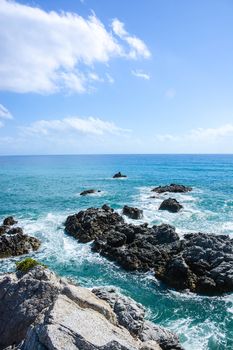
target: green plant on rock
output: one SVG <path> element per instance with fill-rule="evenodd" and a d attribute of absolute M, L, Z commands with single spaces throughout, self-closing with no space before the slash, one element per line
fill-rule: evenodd
<path fill-rule="evenodd" d="M 36 266 L 42 266 L 46 268 L 47 266 L 40 262 L 32 258 L 28 257 L 21 261 L 17 262 L 16 263 L 16 269 L 24 273 L 28 272 L 28 271 Z"/>

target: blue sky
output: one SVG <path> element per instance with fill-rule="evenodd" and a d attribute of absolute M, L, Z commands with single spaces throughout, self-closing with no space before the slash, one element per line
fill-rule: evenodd
<path fill-rule="evenodd" d="M 233 0 L 128 0 L 124 1 L 114 0 L 12 1 L 0 0 L 0 154 L 56 154 L 101 153 L 233 153 Z"/>

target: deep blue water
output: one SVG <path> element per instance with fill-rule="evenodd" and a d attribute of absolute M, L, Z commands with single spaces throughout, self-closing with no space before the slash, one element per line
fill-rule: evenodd
<path fill-rule="evenodd" d="M 0 157 L 0 219 L 13 214 L 27 233 L 42 239 L 42 246 L 39 252 L 31 254 L 61 275 L 69 277 L 88 287 L 96 285 L 116 285 L 123 292 L 140 302 L 147 308 L 147 317 L 179 334 L 182 343 L 187 350 L 200 350 L 205 349 L 214 350 L 233 349 L 233 294 L 220 297 L 206 297 L 169 290 L 153 279 L 151 275 L 127 273 L 114 264 L 91 252 L 90 245 L 79 244 L 71 237 L 65 235 L 63 231 L 63 223 L 67 215 L 74 213 L 91 206 L 100 206 L 106 203 L 120 211 L 124 204 L 135 205 L 145 211 L 143 221 L 159 224 L 163 222 L 173 224 L 181 235 L 186 232 L 195 232 L 199 231 L 230 234 L 233 238 L 233 155 L 109 155 L 93 156 L 30 156 Z M 174 195 L 184 206 L 184 210 L 176 214 L 158 212 L 158 207 L 165 195 L 155 198 L 149 198 L 151 187 L 165 184 L 175 182 L 190 185 L 193 189 L 192 193 Z M 10 271 L 14 269 L 16 259 L 0 259 L 0 272 Z M 82 198 L 78 192 L 89 188 L 101 189 L 102 193 Z M 112 180 L 112 175 L 119 170 L 128 175 L 127 179 Z"/>

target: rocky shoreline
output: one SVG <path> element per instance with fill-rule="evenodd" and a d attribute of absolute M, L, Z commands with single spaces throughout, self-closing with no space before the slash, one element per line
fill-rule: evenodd
<path fill-rule="evenodd" d="M 133 300 L 122 295 L 112 288 L 94 288 L 93 291 L 72 284 L 65 279 L 61 279 L 48 269 L 41 266 L 36 266 L 25 273 L 19 272 L 7 274 L 0 277 L 0 350 L 76 350 L 163 350 L 182 350 L 179 340 L 173 333 L 146 320 L 144 307 Z"/>
<path fill-rule="evenodd" d="M 173 226 L 165 224 L 149 227 L 147 223 L 140 225 L 129 224 L 124 221 L 122 216 L 106 205 L 101 208 L 90 208 L 68 217 L 65 223 L 65 231 L 84 243 L 92 241 L 92 250 L 99 253 L 109 259 L 117 262 L 120 266 L 129 271 L 152 271 L 155 277 L 168 285 L 166 286 L 181 290 L 189 290 L 196 293 L 212 295 L 233 292 L 233 240 L 229 236 L 200 233 L 185 234 L 181 239 Z"/>

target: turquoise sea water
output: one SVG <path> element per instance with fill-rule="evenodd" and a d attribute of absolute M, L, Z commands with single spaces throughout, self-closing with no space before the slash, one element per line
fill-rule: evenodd
<path fill-rule="evenodd" d="M 150 274 L 127 273 L 111 262 L 91 252 L 90 244 L 80 244 L 74 239 L 64 234 L 63 222 L 68 215 L 91 206 L 102 206 L 105 202 L 120 211 L 124 204 L 134 205 L 144 210 L 143 220 L 151 224 L 168 223 L 173 224 L 181 235 L 187 232 L 210 232 L 233 235 L 233 156 L 227 155 L 108 155 L 104 156 L 42 156 L 0 157 L 0 220 L 9 215 L 15 215 L 25 232 L 42 240 L 42 246 L 38 252 L 31 254 L 61 275 L 69 277 L 85 286 L 110 285 L 117 286 L 120 290 L 143 304 L 147 309 L 147 318 L 169 328 L 178 334 L 185 350 L 218 350 L 233 349 L 233 294 L 220 297 L 205 297 L 192 294 L 176 292 L 168 289 L 155 280 Z M 176 214 L 158 211 L 158 207 L 165 195 L 155 198 L 150 198 L 150 188 L 172 182 L 190 185 L 194 188 L 191 193 L 174 195 L 184 206 L 184 210 Z M 0 273 L 13 270 L 17 258 L 0 260 Z M 87 197 L 81 197 L 78 192 L 90 188 L 101 189 L 101 193 Z M 112 175 L 119 170 L 128 175 L 127 179 L 112 180 Z"/>

